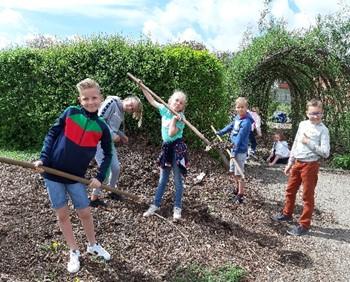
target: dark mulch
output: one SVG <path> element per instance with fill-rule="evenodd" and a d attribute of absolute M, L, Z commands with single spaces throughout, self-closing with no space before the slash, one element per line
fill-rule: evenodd
<path fill-rule="evenodd" d="M 247 202 L 241 206 L 232 202 L 232 185 L 225 169 L 205 152 L 190 151 L 191 166 L 186 182 L 183 205 L 183 220 L 176 224 L 170 223 L 172 218 L 173 186 L 171 181 L 159 214 L 165 219 L 159 217 L 143 218 L 142 214 L 152 200 L 159 175 L 155 161 L 159 148 L 150 146 L 145 140 L 139 138 L 137 142 L 118 148 L 122 169 L 119 188 L 139 196 L 145 200 L 145 204 L 136 204 L 128 201 L 118 202 L 106 198 L 108 208 L 93 208 L 93 214 L 98 240 L 112 255 L 113 259 L 107 263 L 84 254 L 80 272 L 72 276 L 66 271 L 67 249 L 48 200 L 41 176 L 31 171 L 18 167 L 1 164 L 0 220 L 0 242 L 1 246 L 0 265 L 0 281 L 63 281 L 72 280 L 77 277 L 82 281 L 170 281 L 178 270 L 194 263 L 214 269 L 227 264 L 238 265 L 247 271 L 247 280 L 253 280 L 265 271 L 267 267 L 282 266 L 295 258 L 296 254 L 283 252 L 282 238 L 286 227 L 272 223 L 270 217 L 278 206 L 265 203 L 259 189 L 260 182 L 248 177 Z M 77 239 L 84 253 L 86 240 L 77 215 L 72 211 L 72 221 Z M 197 183 L 196 178 L 202 172 L 207 173 L 202 182 Z"/>

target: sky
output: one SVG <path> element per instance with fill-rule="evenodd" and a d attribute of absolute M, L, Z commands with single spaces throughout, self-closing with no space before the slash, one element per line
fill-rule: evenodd
<path fill-rule="evenodd" d="M 118 34 L 133 40 L 138 40 L 143 37 L 147 37 L 160 44 L 194 40 L 204 44 L 212 51 L 234 51 L 238 49 L 243 35 L 247 30 L 256 31 L 259 18 L 264 6 L 264 0 L 141 0 L 32 0 L 0 0 L 0 48 L 6 48 L 23 43 L 34 38 L 39 34 L 60 39 L 71 39 L 99 34 Z M 350 0 L 272 0 L 271 9 L 273 15 L 286 21 L 289 30 L 307 28 L 314 23 L 317 15 L 324 15 L 333 13 L 339 9 L 339 3 L 350 4 Z"/>

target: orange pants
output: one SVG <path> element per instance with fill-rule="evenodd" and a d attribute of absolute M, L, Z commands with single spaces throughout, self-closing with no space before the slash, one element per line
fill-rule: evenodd
<path fill-rule="evenodd" d="M 305 228 L 309 228 L 311 223 L 311 219 L 314 208 L 314 194 L 318 178 L 318 174 L 320 165 L 318 161 L 310 162 L 304 162 L 296 161 L 296 163 L 292 166 L 289 177 L 286 190 L 285 197 L 285 205 L 282 213 L 288 216 L 292 216 L 294 210 L 296 197 L 297 192 L 301 184 L 303 185 L 303 210 L 299 220 L 299 224 L 300 224 Z"/>

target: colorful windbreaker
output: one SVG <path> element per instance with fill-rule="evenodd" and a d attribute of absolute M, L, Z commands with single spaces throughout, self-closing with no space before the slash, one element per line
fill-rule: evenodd
<path fill-rule="evenodd" d="M 104 151 L 104 159 L 100 167 L 96 177 L 101 183 L 105 178 L 111 162 L 112 152 L 112 144 L 110 132 L 107 125 L 102 118 L 98 117 L 97 113 L 90 113 L 83 108 L 78 106 L 70 106 L 60 116 L 55 123 L 50 129 L 44 140 L 44 145 L 41 152 L 40 158 L 45 166 L 60 170 L 83 178 L 90 162 L 94 158 L 96 151 L 97 144 L 101 141 L 101 146 Z M 70 180 L 50 174 L 44 172 L 44 177 L 53 181 L 65 183 L 74 183 L 75 181 Z"/>

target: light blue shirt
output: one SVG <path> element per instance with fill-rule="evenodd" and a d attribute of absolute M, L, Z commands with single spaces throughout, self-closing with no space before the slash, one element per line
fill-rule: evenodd
<path fill-rule="evenodd" d="M 183 130 L 185 126 L 184 122 L 180 121 L 176 121 L 176 126 L 178 129 L 177 133 L 175 135 L 171 136 L 168 134 L 170 122 L 174 115 L 163 105 L 160 105 L 158 109 L 161 116 L 162 117 L 161 122 L 161 130 L 162 138 L 164 142 L 171 142 L 179 138 L 182 138 L 183 134 Z M 185 117 L 183 113 L 181 111 L 180 115 L 183 119 Z"/>

